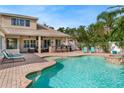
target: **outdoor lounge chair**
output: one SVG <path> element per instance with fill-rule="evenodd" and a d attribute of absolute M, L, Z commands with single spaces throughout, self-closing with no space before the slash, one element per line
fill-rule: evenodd
<path fill-rule="evenodd" d="M 112 51 L 112 54 L 117 54 L 117 51 Z"/>
<path fill-rule="evenodd" d="M 7 50 L 2 50 L 1 52 L 3 55 L 4 56 L 2 62 L 4 62 L 6 60 L 12 60 L 14 63 L 15 59 L 23 59 L 20 61 L 25 61 L 25 59 L 23 55 L 19 54 L 11 54 L 6 51 Z"/>
<path fill-rule="evenodd" d="M 6 49 L 2 50 L 7 54 L 9 55 L 16 56 L 22 56 L 24 55 L 17 53 L 19 54 L 13 54 L 9 53 Z"/>
<path fill-rule="evenodd" d="M 91 53 L 94 53 L 95 52 L 95 48 L 93 47 L 91 47 L 90 50 Z"/>
<path fill-rule="evenodd" d="M 83 47 L 82 50 L 83 53 L 87 53 L 88 51 L 87 47 Z"/>

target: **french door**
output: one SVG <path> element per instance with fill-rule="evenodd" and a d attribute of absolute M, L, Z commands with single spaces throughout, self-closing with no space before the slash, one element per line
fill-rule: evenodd
<path fill-rule="evenodd" d="M 50 45 L 50 40 L 44 40 L 44 48 L 48 49 Z"/>

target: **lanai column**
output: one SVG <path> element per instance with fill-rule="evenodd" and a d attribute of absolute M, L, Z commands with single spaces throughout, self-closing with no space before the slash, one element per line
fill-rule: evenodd
<path fill-rule="evenodd" d="M 6 44 L 5 35 L 4 33 L 0 31 L 0 50 L 5 49 L 6 49 L 6 45 L 5 42 Z"/>
<path fill-rule="evenodd" d="M 41 53 L 41 36 L 38 36 L 38 53 Z"/>
<path fill-rule="evenodd" d="M 68 43 L 68 39 L 67 36 L 65 41 L 68 46 L 69 41 Z"/>

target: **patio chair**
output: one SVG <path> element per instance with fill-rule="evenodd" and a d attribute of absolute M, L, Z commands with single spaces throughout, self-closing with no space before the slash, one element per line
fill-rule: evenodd
<path fill-rule="evenodd" d="M 88 48 L 87 47 L 83 47 L 82 50 L 83 53 L 87 53 L 88 52 Z"/>
<path fill-rule="evenodd" d="M 95 52 L 95 48 L 93 47 L 91 47 L 90 50 L 91 53 L 94 53 Z"/>
<path fill-rule="evenodd" d="M 11 54 L 6 51 L 7 50 L 2 50 L 1 53 L 2 53 L 4 57 L 3 58 L 2 63 L 6 60 L 13 60 L 11 61 L 15 62 L 15 59 L 19 59 L 23 59 L 24 62 L 25 60 L 25 59 L 23 55 L 19 54 Z M 21 60 L 21 61 L 22 61 L 22 60 Z"/>

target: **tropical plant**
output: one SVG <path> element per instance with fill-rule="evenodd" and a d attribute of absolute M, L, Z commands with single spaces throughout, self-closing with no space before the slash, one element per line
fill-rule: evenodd
<path fill-rule="evenodd" d="M 122 15 L 124 12 L 124 6 L 112 6 L 114 7 L 110 7 L 107 9 L 108 10 L 101 13 L 97 16 L 97 22 L 93 24 L 90 24 L 87 28 L 84 26 L 80 26 L 77 28 L 71 28 L 67 27 L 67 28 L 62 27 L 57 30 L 60 31 L 70 35 L 72 39 L 77 40 L 75 41 L 79 42 L 80 46 L 89 46 L 87 47 L 96 46 L 100 47 L 106 52 L 110 51 L 109 50 L 109 42 L 116 42 L 116 44 L 120 47 L 124 48 L 124 41 L 123 43 L 124 39 L 124 16 Z M 110 10 L 111 9 L 113 10 Z"/>
<path fill-rule="evenodd" d="M 124 26 L 124 15 L 123 17 L 124 10 L 124 6 L 111 6 L 113 7 L 109 7 L 108 10 L 109 11 L 103 12 L 99 15 L 98 14 L 97 20 L 100 21 L 104 22 L 106 25 L 106 26 L 110 28 L 110 32 L 109 35 L 110 33 L 109 37 L 109 41 L 114 42 L 116 42 L 116 46 L 117 45 L 120 47 L 124 48 L 124 43 L 123 45 L 124 41 L 124 30 L 123 32 Z"/>
<path fill-rule="evenodd" d="M 109 46 L 109 42 L 108 44 L 110 34 L 107 32 L 105 32 L 104 27 L 104 23 L 102 22 L 96 22 L 98 23 L 89 25 L 88 29 L 88 33 L 89 39 L 91 46 L 96 46 L 100 47 L 106 52 L 108 52 Z"/>
<path fill-rule="evenodd" d="M 114 18 L 116 15 L 117 14 L 113 12 L 109 12 L 105 11 L 106 12 L 103 12 L 97 16 L 97 21 L 104 22 L 105 24 L 105 26 L 109 27 L 111 29 L 113 24 L 112 24 L 114 20 Z"/>
<path fill-rule="evenodd" d="M 118 6 L 113 6 L 108 8 L 109 11 L 110 9 L 112 13 L 116 14 L 116 17 L 118 15 L 122 15 L 124 12 L 124 6 L 122 5 L 116 5 Z"/>

